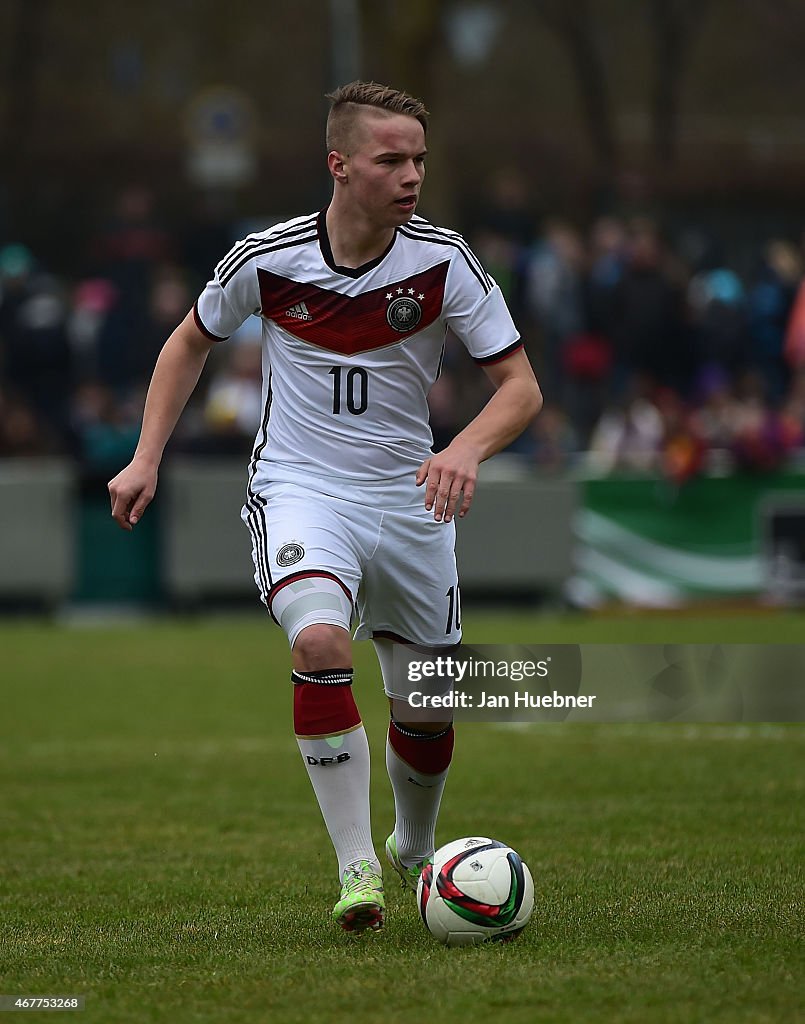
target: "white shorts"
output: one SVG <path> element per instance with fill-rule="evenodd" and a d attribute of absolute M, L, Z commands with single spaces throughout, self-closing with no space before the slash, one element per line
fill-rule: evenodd
<path fill-rule="evenodd" d="M 452 646 L 460 642 L 460 602 L 455 555 L 455 523 L 436 523 L 418 493 L 418 505 L 381 509 L 343 498 L 317 493 L 295 483 L 271 483 L 243 507 L 242 516 L 252 536 L 255 579 L 263 601 L 278 623 L 273 608 L 281 592 L 290 585 L 307 588 L 298 605 L 307 609 L 281 622 L 292 646 L 301 629 L 314 623 L 333 623 L 349 630 L 353 621 L 357 623 L 355 639 L 384 638 L 433 647 Z M 317 608 L 314 592 L 316 585 L 328 591 Z"/>

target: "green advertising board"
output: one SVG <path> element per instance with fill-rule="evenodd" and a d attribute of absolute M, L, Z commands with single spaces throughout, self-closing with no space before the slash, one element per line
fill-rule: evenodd
<path fill-rule="evenodd" d="M 586 604 L 614 598 L 643 605 L 672 606 L 697 598 L 756 596 L 769 584 L 768 567 L 764 555 L 764 538 L 769 510 L 798 502 L 805 508 L 805 474 L 791 473 L 770 475 L 739 474 L 694 479 L 678 487 L 658 478 L 614 477 L 584 480 L 581 506 L 575 523 L 577 572 L 569 587 Z"/>

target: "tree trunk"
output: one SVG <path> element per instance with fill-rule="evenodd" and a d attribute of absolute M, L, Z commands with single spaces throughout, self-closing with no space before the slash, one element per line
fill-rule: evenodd
<path fill-rule="evenodd" d="M 654 71 L 650 102 L 651 128 L 651 149 L 653 160 L 658 166 L 669 167 L 675 163 L 678 151 L 678 128 L 681 86 L 686 64 L 695 35 L 709 0 L 651 0 L 648 12 L 653 39 Z"/>
<path fill-rule="evenodd" d="M 596 33 L 589 0 L 544 0 L 536 5 L 536 11 L 545 24 L 561 41 L 573 68 L 580 100 L 589 138 L 598 162 L 602 181 L 609 184 L 614 178 L 618 160 L 618 150 L 612 116 L 612 109 L 604 60 Z"/>

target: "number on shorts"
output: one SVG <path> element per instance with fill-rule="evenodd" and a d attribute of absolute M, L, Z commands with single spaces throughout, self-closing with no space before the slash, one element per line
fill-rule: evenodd
<path fill-rule="evenodd" d="M 453 632 L 453 627 L 457 631 L 461 629 L 460 592 L 458 586 L 452 586 L 446 591 L 446 596 L 448 600 L 448 611 L 445 634 L 448 635 Z"/>

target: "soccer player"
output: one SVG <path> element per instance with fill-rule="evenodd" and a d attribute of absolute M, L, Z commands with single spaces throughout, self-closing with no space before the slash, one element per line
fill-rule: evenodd
<path fill-rule="evenodd" d="M 542 405 L 540 391 L 499 288 L 458 233 L 431 224 L 415 213 L 425 173 L 427 110 L 411 95 L 374 83 L 354 82 L 331 93 L 326 142 L 334 195 L 326 210 L 290 220 L 242 240 L 225 256 L 189 314 L 172 334 L 159 355 L 147 396 L 140 439 L 133 461 L 109 485 L 113 517 L 123 529 L 132 529 L 153 497 L 162 453 L 214 344 L 222 343 L 253 313 L 263 319 L 263 415 L 251 459 L 243 519 L 251 534 L 257 587 L 273 619 L 285 630 L 292 650 L 293 716 L 298 745 L 337 856 L 340 894 L 332 915 L 346 931 L 382 928 L 385 904 L 381 871 L 370 833 L 368 742 L 352 692 L 351 624 L 357 622 L 356 639 L 373 639 L 391 709 L 385 759 L 394 794 L 396 822 L 384 850 L 391 865 L 411 890 L 434 852 L 435 824 L 454 744 L 452 721 L 416 724 L 392 677 L 392 652 L 395 641 L 448 650 L 460 641 L 459 596 L 454 549 L 455 523 L 471 506 L 479 463 L 507 446 L 525 428 Z M 483 410 L 444 450 L 433 454 L 426 395 L 439 374 L 447 331 L 459 338 L 496 389 Z"/>

